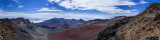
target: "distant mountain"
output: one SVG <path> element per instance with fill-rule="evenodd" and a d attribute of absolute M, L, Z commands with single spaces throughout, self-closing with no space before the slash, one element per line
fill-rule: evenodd
<path fill-rule="evenodd" d="M 71 19 L 57 18 L 53 18 L 48 20 L 47 20 L 40 23 L 34 23 L 38 26 L 43 27 L 59 27 L 57 28 L 66 27 L 73 28 L 79 26 L 90 24 L 102 22 L 109 20 L 107 19 L 105 20 L 101 19 L 97 19 L 86 21 L 85 21 L 82 19 L 76 20 L 78 19 Z"/>
<path fill-rule="evenodd" d="M 42 30 L 41 29 L 41 33 L 48 34 L 55 34 L 63 31 L 68 29 L 73 28 L 77 26 L 80 26 L 81 24 L 81 26 L 85 24 L 85 21 L 81 19 L 80 20 L 72 19 L 56 18 L 52 18 L 52 19 L 47 20 L 40 23 L 36 23 L 35 22 L 36 26 L 43 28 L 46 28 Z M 46 32 L 49 31 L 51 32 Z"/>
<path fill-rule="evenodd" d="M 48 20 L 47 20 L 40 23 L 34 23 L 37 25 L 41 27 L 45 26 L 52 27 L 67 27 L 65 28 L 70 27 L 72 28 L 77 26 L 85 22 L 84 20 L 69 19 L 59 18 L 53 18 Z"/>
<path fill-rule="evenodd" d="M 99 33 L 98 38 L 97 40 L 160 40 L 159 37 L 160 39 L 160 4 L 158 3 L 152 3 L 149 7 L 145 8 L 147 9 L 145 10 L 139 14 L 135 16 L 129 17 L 127 17 L 121 20 L 116 22 L 116 23 L 112 25 L 107 27 L 106 29 Z"/>

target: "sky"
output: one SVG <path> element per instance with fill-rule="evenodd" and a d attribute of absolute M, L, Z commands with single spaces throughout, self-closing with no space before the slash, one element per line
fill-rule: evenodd
<path fill-rule="evenodd" d="M 43 20 L 47 20 L 53 18 L 58 18 L 75 19 L 82 19 L 86 20 L 101 19 L 108 19 L 112 18 L 116 16 L 133 16 L 138 14 L 144 10 L 152 3 L 160 3 L 160 0 L 0 0 L 0 17 L 1 19 L 6 18 L 15 18 L 22 17 L 28 19 L 33 22 L 35 23 L 45 21 Z"/>

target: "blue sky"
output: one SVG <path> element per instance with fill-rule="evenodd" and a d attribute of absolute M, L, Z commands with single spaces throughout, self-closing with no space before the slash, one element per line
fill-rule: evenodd
<path fill-rule="evenodd" d="M 0 18 L 12 18 L 23 17 L 29 19 L 34 22 L 39 22 L 50 19 L 55 17 L 59 18 L 76 19 L 82 19 L 86 20 L 99 19 L 108 19 L 112 18 L 116 16 L 132 16 L 136 15 L 142 11 L 146 9 L 145 8 L 149 6 L 150 4 L 155 2 L 160 3 L 160 0 L 0 0 Z"/>

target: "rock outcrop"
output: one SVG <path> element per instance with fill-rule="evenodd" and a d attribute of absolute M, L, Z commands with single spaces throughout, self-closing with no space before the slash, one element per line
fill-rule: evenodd
<path fill-rule="evenodd" d="M 31 22 L 27 19 L 21 18 L 18 18 L 14 19 L 0 19 L 0 38 L 4 40 L 47 40 L 45 36 L 45 35 L 39 33 L 34 29 L 37 29 L 37 27 Z"/>
<path fill-rule="evenodd" d="M 22 26 L 21 25 L 25 26 L 22 24 L 25 23 L 29 23 L 27 21 L 29 20 L 25 20 L 21 18 L 16 18 L 18 19 L 0 19 L 0 35 L 1 33 L 0 37 L 1 36 L 3 40 L 24 40 L 29 39 L 27 40 L 32 40 L 33 38 L 30 34 L 21 28 Z"/>
<path fill-rule="evenodd" d="M 116 23 L 112 25 L 107 27 L 106 29 L 99 33 L 98 38 L 97 40 L 160 40 L 160 4 L 158 3 L 154 3 L 152 4 L 145 10 L 139 14 L 135 16 L 129 17 L 127 17 L 121 20 L 116 22 Z"/>
<path fill-rule="evenodd" d="M 6 22 L 8 21 L 8 19 L 2 19 L 4 20 L 0 19 L 0 40 L 22 40 L 22 38 L 16 33 L 15 32 L 13 28 L 14 27 L 10 27 L 12 26 L 5 23 Z"/>

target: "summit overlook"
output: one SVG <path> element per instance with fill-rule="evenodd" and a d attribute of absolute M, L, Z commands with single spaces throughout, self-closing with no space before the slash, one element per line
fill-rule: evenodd
<path fill-rule="evenodd" d="M 0 0 L 0 40 L 160 40 L 160 0 Z"/>

